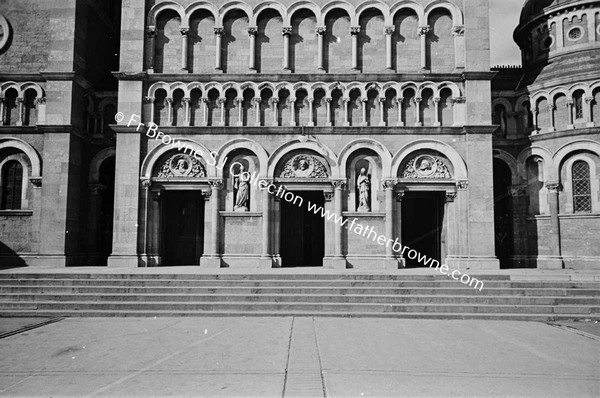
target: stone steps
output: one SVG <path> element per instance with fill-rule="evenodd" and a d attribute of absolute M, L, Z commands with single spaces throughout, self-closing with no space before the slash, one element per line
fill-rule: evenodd
<path fill-rule="evenodd" d="M 442 275 L 411 275 L 267 274 L 133 274 L 81 273 L 0 274 L 0 316 L 283 316 L 332 316 L 461 319 L 562 320 L 600 320 L 600 282 L 593 282 L 593 278 L 582 281 L 560 280 L 536 281 L 513 281 L 509 275 L 487 275 L 475 276 L 486 284 L 481 292 Z"/>

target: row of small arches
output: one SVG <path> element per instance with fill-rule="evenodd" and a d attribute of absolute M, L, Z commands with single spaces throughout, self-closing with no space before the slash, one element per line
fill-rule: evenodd
<path fill-rule="evenodd" d="M 46 100 L 43 89 L 37 84 L 32 82 L 16 83 L 18 82 L 6 82 L 0 85 L 0 125 L 9 125 L 13 126 L 17 125 L 30 126 L 37 124 L 38 120 L 38 105 Z"/>

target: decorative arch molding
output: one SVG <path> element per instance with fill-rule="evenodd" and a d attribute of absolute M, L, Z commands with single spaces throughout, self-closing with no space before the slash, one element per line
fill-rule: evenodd
<path fill-rule="evenodd" d="M 160 157 L 169 151 L 173 151 L 183 153 L 171 145 L 166 145 L 160 144 L 154 148 L 147 154 L 142 163 L 140 177 L 143 178 L 150 179 L 155 166 Z M 215 165 L 211 166 L 206 162 L 207 156 L 210 156 L 210 151 L 203 145 L 190 139 L 182 138 L 178 138 L 175 140 L 181 142 L 183 148 L 187 144 L 201 156 L 201 158 L 205 160 L 207 175 L 210 177 L 216 175 L 215 169 Z"/>
<path fill-rule="evenodd" d="M 393 24 L 391 19 L 389 7 L 388 5 L 376 0 L 368 0 L 360 3 L 355 9 L 357 25 L 359 24 L 361 16 L 363 12 L 369 9 L 375 9 L 379 10 L 384 18 L 384 22 L 385 26 L 389 26 Z"/>
<path fill-rule="evenodd" d="M 253 140 L 245 138 L 239 138 L 228 141 L 217 150 L 218 155 L 217 170 L 217 177 L 223 177 L 223 170 L 229 154 L 235 150 L 240 149 L 246 149 L 254 153 L 258 158 L 260 166 L 259 174 L 263 176 L 267 176 L 268 168 L 269 156 L 262 146 Z"/>
<path fill-rule="evenodd" d="M 524 104 L 529 101 L 531 109 L 533 109 L 532 102 L 533 104 L 531 97 L 527 95 L 521 95 L 517 100 L 515 106 L 515 110 L 518 111 L 525 111 Z"/>
<path fill-rule="evenodd" d="M 317 16 L 317 26 L 325 26 L 325 21 L 328 13 L 335 9 L 341 9 L 347 12 L 347 13 L 350 18 L 350 26 L 357 26 L 358 24 L 356 16 L 355 8 L 350 4 L 344 1 L 338 0 L 328 2 L 322 7 L 321 12 L 319 16 Z"/>
<path fill-rule="evenodd" d="M 321 11 L 318 6 L 314 3 L 309 1 L 299 1 L 294 3 L 288 7 L 284 21 L 283 26 L 291 26 L 291 19 L 296 12 L 300 10 L 308 10 L 312 12 L 319 22 L 321 15 Z"/>
<path fill-rule="evenodd" d="M 503 150 L 495 149 L 493 153 L 493 157 L 500 160 L 506 164 L 509 168 L 511 173 L 511 185 L 518 185 L 519 181 L 519 175 L 517 161 L 511 154 Z"/>
<path fill-rule="evenodd" d="M 227 14 L 228 13 L 233 10 L 239 10 L 244 12 L 248 18 L 249 22 L 254 20 L 254 16 L 252 8 L 247 4 L 243 2 L 239 1 L 232 1 L 226 3 L 219 8 L 219 13 L 218 22 L 215 24 L 218 26 L 224 26 L 224 19 Z"/>
<path fill-rule="evenodd" d="M 396 13 L 404 9 L 408 9 L 413 11 L 417 14 L 418 20 L 418 25 L 422 26 L 426 25 L 425 16 L 425 11 L 423 6 L 413 1 L 402 1 L 393 5 L 390 9 L 390 17 L 393 22 Z"/>
<path fill-rule="evenodd" d="M 219 15 L 218 9 L 211 3 L 206 1 L 201 1 L 199 2 L 195 2 L 189 5 L 185 10 L 185 26 L 189 26 L 189 21 L 194 12 L 201 10 L 205 10 L 211 13 L 216 23 L 218 19 Z"/>
<path fill-rule="evenodd" d="M 154 83 L 149 87 L 148 92 L 148 96 L 154 98 L 156 95 L 157 90 L 161 89 L 165 89 L 167 97 L 173 96 L 171 92 L 170 94 L 170 88 L 168 84 L 164 82 L 159 82 Z"/>
<path fill-rule="evenodd" d="M 512 112 L 514 109 L 513 110 L 513 105 L 505 98 L 495 98 L 492 102 L 492 110 L 494 109 L 496 105 L 502 105 L 504 106 L 506 111 L 508 112 Z"/>
<path fill-rule="evenodd" d="M 419 150 L 433 150 L 442 153 L 452 163 L 454 170 L 454 180 L 468 180 L 468 172 L 466 164 L 461 155 L 453 148 L 448 144 L 435 140 L 428 139 L 426 140 L 420 140 L 411 142 L 400 149 L 393 158 L 392 163 L 391 174 L 394 176 L 398 175 L 400 166 L 405 159 L 411 154 Z"/>
<path fill-rule="evenodd" d="M 100 150 L 92 159 L 90 165 L 89 177 L 88 182 L 93 184 L 99 182 L 100 168 L 103 162 L 110 157 L 116 157 L 116 147 L 110 147 Z"/>
<path fill-rule="evenodd" d="M 274 176 L 276 168 L 285 155 L 295 150 L 311 150 L 324 157 L 331 171 L 330 178 L 339 178 L 340 174 L 339 165 L 337 161 L 337 157 L 333 151 L 328 147 L 316 141 L 310 139 L 305 142 L 303 142 L 297 139 L 287 143 L 281 146 L 275 150 L 269 159 L 267 174 L 269 176 Z"/>
<path fill-rule="evenodd" d="M 455 4 L 449 2 L 444 0 L 435 0 L 430 3 L 425 7 L 424 12 L 424 20 L 425 24 L 428 24 L 429 18 L 430 13 L 435 10 L 441 8 L 447 10 L 451 14 L 453 21 L 453 25 L 464 25 L 464 20 L 462 12 L 458 8 Z"/>
<path fill-rule="evenodd" d="M 551 103 L 550 98 L 552 98 L 548 92 L 546 91 L 542 91 L 533 95 L 530 102 L 532 105 L 532 109 L 538 109 L 538 102 L 545 99 L 549 104 Z"/>
<path fill-rule="evenodd" d="M 182 28 L 187 27 L 187 22 L 186 13 L 183 7 L 178 3 L 174 1 L 165 1 L 155 5 L 148 11 L 147 22 L 147 27 L 155 27 L 157 19 L 159 14 L 167 10 L 171 10 L 175 12 L 180 16 L 181 26 Z"/>
<path fill-rule="evenodd" d="M 44 91 L 37 83 L 33 82 L 27 82 L 19 83 L 12 81 L 8 81 L 1 84 L 0 87 L 0 97 L 4 96 L 6 91 L 10 89 L 15 89 L 17 92 L 17 97 L 23 98 L 26 90 L 32 89 L 36 91 L 36 98 L 42 98 L 45 96 Z"/>
<path fill-rule="evenodd" d="M 544 165 L 544 177 L 545 181 L 556 181 L 555 176 L 552 175 L 552 171 L 553 169 L 552 164 L 553 162 L 551 153 L 546 149 L 542 147 L 532 147 L 524 150 L 518 155 L 517 160 L 518 173 L 520 177 L 521 181 L 518 183 L 525 183 L 527 179 L 526 164 L 527 161 L 530 157 L 535 156 L 542 158 Z"/>
<path fill-rule="evenodd" d="M 346 171 L 349 158 L 355 152 L 362 149 L 369 149 L 375 152 L 380 157 L 382 164 L 383 178 L 391 178 L 392 158 L 391 154 L 383 144 L 373 139 L 366 138 L 362 138 L 351 141 L 341 151 L 338 157 L 339 161 L 340 178 L 347 178 Z"/>
<path fill-rule="evenodd" d="M 12 137 L 7 137 L 3 138 L 0 138 L 0 150 L 7 148 L 14 148 L 19 150 L 25 154 L 29 160 L 31 167 L 31 174 L 30 178 L 40 178 L 42 169 L 41 168 L 42 163 L 41 158 L 37 151 L 28 143 L 18 138 Z"/>
<path fill-rule="evenodd" d="M 278 12 L 281 17 L 284 21 L 287 19 L 287 10 L 283 5 L 278 2 L 274 1 L 265 2 L 261 3 L 254 7 L 251 19 L 250 20 L 250 26 L 257 26 L 258 19 L 261 13 L 267 10 L 274 10 Z"/>
<path fill-rule="evenodd" d="M 565 159 L 573 153 L 577 151 L 592 153 L 600 157 L 600 143 L 592 140 L 580 140 L 566 144 L 558 149 L 552 158 L 554 167 L 552 168 L 557 178 L 552 181 L 558 181 L 560 174 L 560 169 L 561 165 Z"/>

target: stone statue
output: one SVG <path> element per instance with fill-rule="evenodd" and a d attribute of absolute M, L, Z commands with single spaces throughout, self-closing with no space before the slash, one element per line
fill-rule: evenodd
<path fill-rule="evenodd" d="M 245 170 L 243 165 L 240 165 L 240 168 L 238 174 L 234 179 L 234 188 L 236 191 L 236 198 L 234 207 L 234 211 L 243 211 L 241 212 L 249 211 L 249 187 L 250 173 L 243 171 Z"/>
<path fill-rule="evenodd" d="M 359 175 L 357 179 L 356 185 L 358 190 L 359 197 L 359 201 L 358 212 L 371 212 L 370 199 L 371 186 L 370 175 L 366 175 L 366 169 L 362 168 Z"/>

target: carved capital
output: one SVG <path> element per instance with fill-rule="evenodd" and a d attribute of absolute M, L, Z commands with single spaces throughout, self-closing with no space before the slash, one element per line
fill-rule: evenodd
<path fill-rule="evenodd" d="M 326 32 L 326 26 L 317 26 L 315 29 L 316 34 L 319 35 L 324 35 Z"/>
<path fill-rule="evenodd" d="M 275 97 L 270 99 L 271 104 L 277 104 L 279 102 L 279 98 Z"/>
<path fill-rule="evenodd" d="M 157 35 L 157 30 L 155 26 L 148 26 L 146 29 L 146 34 L 148 38 L 155 38 Z"/>
<path fill-rule="evenodd" d="M 397 96 L 396 101 L 398 104 L 402 104 L 404 100 L 404 98 L 402 97 L 398 97 Z"/>
<path fill-rule="evenodd" d="M 145 189 L 146 189 L 150 188 L 152 183 L 150 179 L 149 178 L 145 178 L 141 180 L 141 187 Z"/>
<path fill-rule="evenodd" d="M 454 97 L 452 100 L 454 103 L 461 104 L 466 102 L 466 97 Z"/>
<path fill-rule="evenodd" d="M 263 100 L 259 97 L 254 97 L 252 100 L 255 105 L 257 105 L 261 103 L 262 101 Z"/>
<path fill-rule="evenodd" d="M 185 98 L 182 98 L 182 102 L 185 104 L 187 104 L 191 103 L 191 98 L 187 97 L 183 97 Z"/>
<path fill-rule="evenodd" d="M 219 35 L 219 36 L 223 35 L 224 31 L 224 28 L 222 27 L 215 27 L 214 29 L 214 33 L 215 35 Z"/>
<path fill-rule="evenodd" d="M 389 36 L 393 35 L 393 34 L 395 30 L 395 26 L 385 26 L 384 29 L 384 33 Z"/>
<path fill-rule="evenodd" d="M 332 192 L 323 192 L 325 200 L 326 201 L 332 201 L 334 197 L 334 193 Z"/>
<path fill-rule="evenodd" d="M 422 102 L 422 98 L 420 97 L 415 97 L 414 100 L 415 103 L 418 104 Z"/>
<path fill-rule="evenodd" d="M 171 98 L 165 98 L 165 102 L 169 105 L 172 105 L 173 101 L 173 99 Z"/>
<path fill-rule="evenodd" d="M 24 103 L 24 98 L 22 97 L 17 97 L 16 99 L 16 103 L 20 103 L 18 104 Z"/>
<path fill-rule="evenodd" d="M 219 97 L 217 100 L 218 104 L 224 104 L 226 102 L 226 98 L 224 97 Z"/>
<path fill-rule="evenodd" d="M 585 101 L 587 104 L 591 104 L 594 100 L 594 97 L 585 97 Z"/>
<path fill-rule="evenodd" d="M 224 187 L 224 183 L 223 179 L 213 179 L 208 182 L 212 189 L 219 190 L 220 190 Z"/>
<path fill-rule="evenodd" d="M 441 100 L 442 99 L 438 97 L 434 97 L 433 100 L 434 104 L 439 104 L 439 103 Z"/>
<path fill-rule="evenodd" d="M 46 98 L 44 97 L 40 97 L 42 98 L 36 98 L 36 104 L 42 105 L 46 103 Z M 0 101 L 1 103 L 1 98 Z"/>
<path fill-rule="evenodd" d="M 359 34 L 361 29 L 360 26 L 352 26 L 351 28 L 350 26 L 350 31 L 351 35 L 355 36 Z"/>
<path fill-rule="evenodd" d="M 453 25 L 452 32 L 453 36 L 464 36 L 465 30 L 465 29 L 464 25 L 455 25 L 454 27 Z"/>
<path fill-rule="evenodd" d="M 292 34 L 292 27 L 290 26 L 285 26 L 287 27 L 282 27 L 282 35 L 284 36 L 288 36 Z"/>
<path fill-rule="evenodd" d="M 208 104 L 208 99 L 207 97 L 203 97 L 202 96 L 201 101 L 206 104 L 207 102 Z"/>
<path fill-rule="evenodd" d="M 379 96 L 378 101 L 383 104 L 384 103 L 386 102 L 387 98 L 385 97 L 380 97 Z"/>
<path fill-rule="evenodd" d="M 326 103 L 330 103 L 332 102 L 332 98 L 330 97 L 325 97 L 325 101 Z"/>
<path fill-rule="evenodd" d="M 395 180 L 384 180 L 382 184 L 383 188 L 386 190 L 392 190 L 395 188 L 397 181 Z"/>
<path fill-rule="evenodd" d="M 345 187 L 346 183 L 346 181 L 342 180 L 333 180 L 331 183 L 335 189 L 342 189 Z"/>
<path fill-rule="evenodd" d="M 30 177 L 29 180 L 35 189 L 36 188 L 40 188 L 42 185 L 42 178 L 40 177 Z"/>
<path fill-rule="evenodd" d="M 567 100 L 566 102 L 566 106 L 569 107 L 573 106 L 574 102 L 573 100 Z M 553 104 L 549 104 L 548 107 L 551 111 L 552 110 L 556 108 Z"/>
<path fill-rule="evenodd" d="M 562 188 L 561 184 L 558 182 L 547 182 L 545 185 L 545 186 L 548 190 L 549 191 L 559 192 Z"/>
<path fill-rule="evenodd" d="M 395 193 L 395 198 L 396 202 L 402 202 L 403 196 L 404 198 L 405 192 L 403 191 L 399 191 Z"/>
<path fill-rule="evenodd" d="M 446 202 L 454 202 L 455 199 L 457 195 L 457 192 L 446 192 Z"/>
<path fill-rule="evenodd" d="M 368 102 L 368 97 L 362 97 L 361 100 L 361 102 L 366 103 Z"/>
<path fill-rule="evenodd" d="M 249 26 L 248 31 L 249 36 L 255 36 L 257 34 L 258 28 L 256 27 L 250 27 Z"/>
<path fill-rule="evenodd" d="M 528 194 L 528 186 L 526 185 L 514 185 L 516 186 L 511 186 L 510 190 L 511 194 L 511 196 L 527 196 Z"/>
<path fill-rule="evenodd" d="M 180 32 L 182 36 L 186 36 L 188 34 L 189 30 L 189 28 L 180 28 Z"/>
<path fill-rule="evenodd" d="M 164 189 L 159 189 L 157 190 L 151 191 L 151 195 L 153 200 L 157 202 L 161 199 Z"/>
<path fill-rule="evenodd" d="M 468 189 L 469 182 L 467 181 L 469 180 L 458 180 L 456 183 L 457 188 L 460 190 L 464 190 Z"/>
<path fill-rule="evenodd" d="M 424 25 L 426 26 L 420 26 L 418 29 L 418 35 L 421 36 L 425 36 L 431 32 L 431 27 L 428 25 Z"/>
<path fill-rule="evenodd" d="M 152 103 L 154 99 L 153 97 L 149 96 L 144 96 L 143 101 L 145 103 Z"/>
<path fill-rule="evenodd" d="M 212 193 L 209 189 L 208 191 L 202 191 L 201 195 L 205 201 L 209 201 Z"/>

